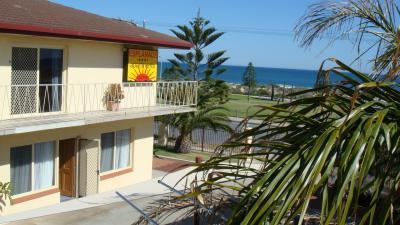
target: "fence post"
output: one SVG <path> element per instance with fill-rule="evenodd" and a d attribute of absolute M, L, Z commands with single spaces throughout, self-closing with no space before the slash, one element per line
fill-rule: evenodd
<path fill-rule="evenodd" d="M 274 101 L 275 90 L 274 89 L 274 84 L 271 84 L 271 101 Z"/>
<path fill-rule="evenodd" d="M 203 126 L 202 131 L 201 146 L 201 151 L 204 152 L 204 145 L 205 133 L 205 129 Z"/>
<path fill-rule="evenodd" d="M 170 135 L 170 124 L 167 124 L 167 136 L 166 134 L 167 138 L 167 141 L 165 143 L 165 147 L 169 148 L 168 147 L 168 146 Z"/>
<path fill-rule="evenodd" d="M 251 145 L 253 142 L 253 138 L 255 137 L 251 136 L 248 136 L 245 141 L 246 141 L 246 144 Z M 251 153 L 249 154 L 253 153 L 253 148 L 249 146 L 247 146 L 246 149 L 246 153 Z M 253 128 L 249 127 L 247 127 L 246 126 L 245 131 L 251 130 Z M 251 161 L 251 159 L 247 158 L 247 161 Z"/>

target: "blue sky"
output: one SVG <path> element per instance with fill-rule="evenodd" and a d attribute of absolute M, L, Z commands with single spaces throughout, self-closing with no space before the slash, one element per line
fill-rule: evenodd
<path fill-rule="evenodd" d="M 200 14 L 211 21 L 212 25 L 227 33 L 206 50 L 211 51 L 225 49 L 230 59 L 226 64 L 233 65 L 246 65 L 251 61 L 256 66 L 282 68 L 317 69 L 323 59 L 334 56 L 349 64 L 356 56 L 356 50 L 350 42 L 346 41 L 336 42 L 334 46 L 326 48 L 328 40 L 323 40 L 313 45 L 311 49 L 302 49 L 294 40 L 292 31 L 297 21 L 304 13 L 309 5 L 318 2 L 314 0 L 251 0 L 247 1 L 225 0 L 170 0 L 166 1 L 162 0 L 96 0 L 52 0 L 55 2 L 101 15 L 109 17 L 131 20 L 141 24 L 144 19 L 147 23 L 147 28 L 161 32 L 171 34 L 169 30 L 173 25 L 185 24 L 196 15 L 198 8 L 202 9 Z M 159 51 L 163 62 L 172 57 L 174 50 L 164 50 Z M 237 32 L 245 30 L 251 32 Z"/>

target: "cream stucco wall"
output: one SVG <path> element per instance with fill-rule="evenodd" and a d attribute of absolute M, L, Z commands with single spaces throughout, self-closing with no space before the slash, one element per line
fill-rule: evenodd
<path fill-rule="evenodd" d="M 99 186 L 99 193 L 103 192 L 116 189 L 116 184 L 120 187 L 152 179 L 152 167 L 153 145 L 153 127 L 152 122 L 147 121 L 147 125 L 146 123 L 139 124 L 131 129 L 131 135 L 135 140 L 132 144 L 133 152 L 131 160 L 133 167 L 132 166 L 133 172 L 112 178 L 100 181 Z"/>
<path fill-rule="evenodd" d="M 110 83 L 121 83 L 123 79 L 123 44 L 104 42 L 79 40 L 21 35 L 9 34 L 0 34 L 0 120 L 16 118 L 33 115 L 10 115 L 11 91 L 11 65 L 12 47 L 43 48 L 51 48 L 62 49 L 64 54 L 63 65 L 63 82 L 66 86 L 62 90 L 63 101 L 62 102 L 62 111 L 69 113 L 76 113 L 105 110 L 104 100 L 104 93 Z M 146 106 L 153 106 L 156 100 L 155 85 L 140 87 L 124 87 L 125 95 L 125 99 L 121 103 L 121 108 L 132 108 Z M 138 48 L 143 48 L 143 46 L 135 46 Z"/>
<path fill-rule="evenodd" d="M 57 141 L 72 138 L 79 138 L 99 141 L 99 150 L 101 133 L 109 132 L 126 129 L 131 129 L 132 134 L 131 155 L 131 164 L 133 172 L 107 179 L 99 182 L 99 192 L 102 192 L 124 186 L 151 179 L 152 173 L 153 137 L 153 117 L 140 119 L 127 120 L 76 127 L 58 129 L 29 133 L 4 136 L 0 136 L 0 181 L 5 182 L 10 182 L 10 148 L 13 147 L 37 143 L 47 141 Z M 59 193 L 56 193 L 25 202 L 12 205 L 6 200 L 6 206 L 0 214 L 3 215 L 46 206 L 60 202 Z M 54 188 L 58 188 L 58 150 L 57 153 L 55 170 L 56 180 Z M 31 195 L 37 192 L 29 192 L 17 196 L 18 198 Z"/>
<path fill-rule="evenodd" d="M 64 81 L 71 84 L 82 83 L 110 83 L 122 81 L 123 51 L 123 45 L 121 44 L 104 42 L 88 41 L 68 39 L 44 37 L 20 35 L 8 34 L 0 34 L 0 48 L 2 53 L 0 56 L 0 73 L 6 75 L 11 73 L 11 51 L 12 47 L 45 48 L 64 49 Z M 11 84 L 11 76 L 0 76 L 0 84 Z"/>

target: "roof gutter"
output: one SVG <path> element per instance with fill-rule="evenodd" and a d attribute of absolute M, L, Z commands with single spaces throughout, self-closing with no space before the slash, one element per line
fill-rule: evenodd
<path fill-rule="evenodd" d="M 0 32 L 5 33 L 22 34 L 42 36 L 67 38 L 88 40 L 103 41 L 130 44 L 152 45 L 154 46 L 172 48 L 185 49 L 189 49 L 193 47 L 193 44 L 185 41 L 176 42 L 163 40 L 160 39 L 123 36 L 114 35 L 98 33 L 94 32 L 85 32 L 73 30 L 58 28 L 50 28 L 39 26 L 18 24 L 4 23 L 0 23 Z"/>

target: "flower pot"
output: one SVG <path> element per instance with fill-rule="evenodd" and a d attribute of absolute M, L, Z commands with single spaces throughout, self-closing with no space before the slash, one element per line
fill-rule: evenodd
<path fill-rule="evenodd" d="M 120 103 L 112 101 L 107 101 L 107 110 L 110 111 L 118 111 L 119 109 L 119 105 Z"/>

